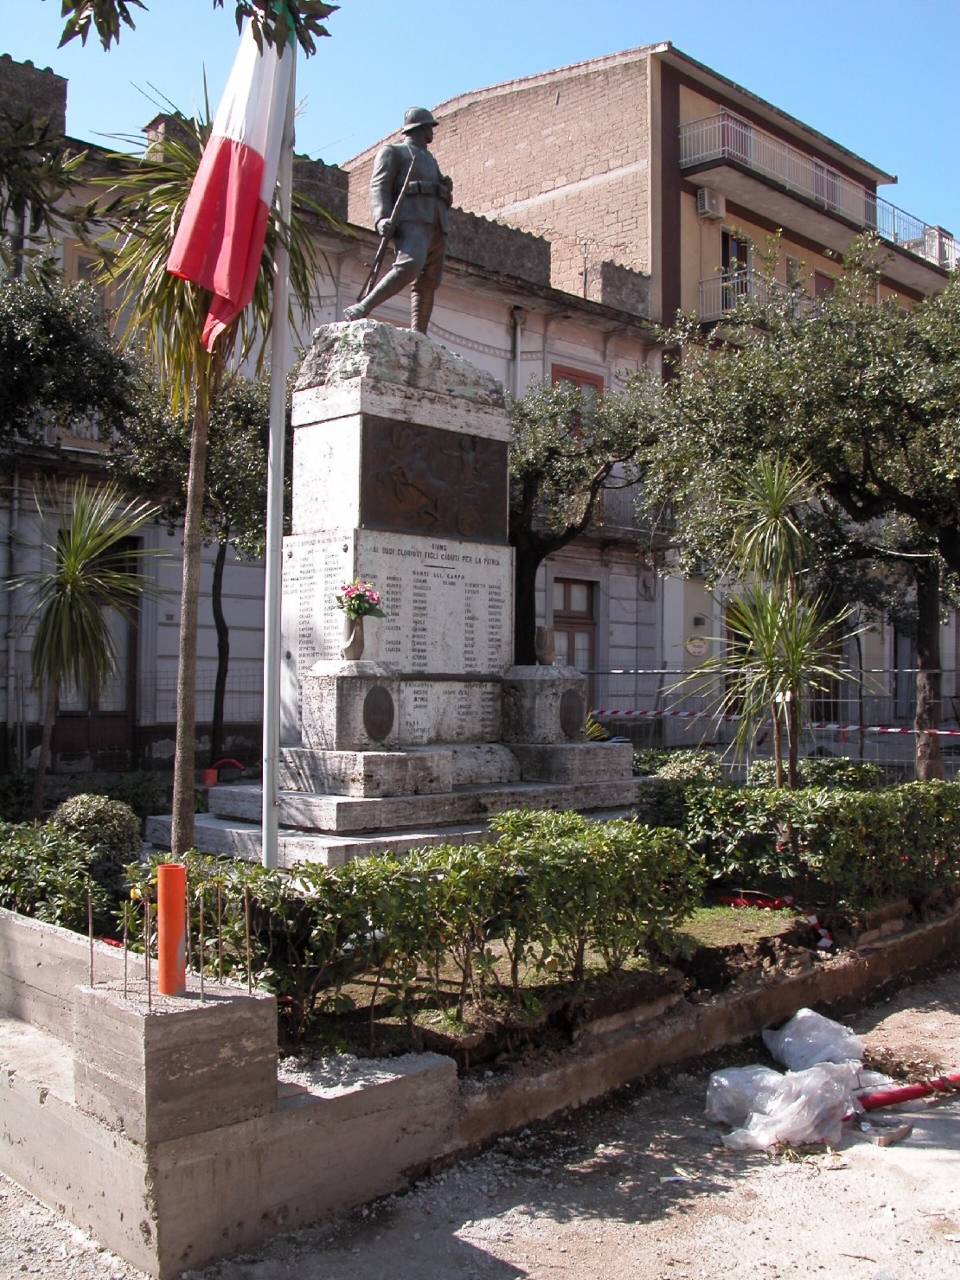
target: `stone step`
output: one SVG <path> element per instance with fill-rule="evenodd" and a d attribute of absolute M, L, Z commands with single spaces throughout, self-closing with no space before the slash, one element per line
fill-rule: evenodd
<path fill-rule="evenodd" d="M 450 826 L 437 830 L 382 832 L 372 836 L 346 836 L 280 828 L 278 840 L 278 862 L 281 867 L 288 868 L 302 862 L 317 862 L 330 866 L 343 865 L 356 858 L 385 853 L 401 855 L 413 849 L 445 843 L 464 844 L 480 842 L 491 838 L 485 823 Z M 229 855 L 258 863 L 261 858 L 261 829 L 258 823 L 225 819 L 209 814 L 197 814 L 195 824 L 195 846 L 200 852 L 213 855 Z M 167 815 L 148 818 L 147 823 L 147 840 L 157 849 L 170 849 L 171 817 Z"/>
<path fill-rule="evenodd" d="M 355 797 L 287 791 L 279 792 L 279 822 L 281 827 L 336 834 L 430 829 L 480 821 L 511 809 L 543 809 L 591 811 L 628 809 L 635 805 L 646 787 L 643 778 L 618 779 L 573 783 L 510 783 L 479 787 L 463 787 L 447 793 L 390 797 Z M 260 824 L 261 788 L 254 784 L 227 784 L 210 789 L 208 802 L 211 814 L 221 818 Z"/>

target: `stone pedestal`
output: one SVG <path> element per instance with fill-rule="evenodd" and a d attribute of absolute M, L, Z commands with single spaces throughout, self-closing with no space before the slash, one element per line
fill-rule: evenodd
<path fill-rule="evenodd" d="M 341 647 L 342 617 L 334 603 L 341 584 L 362 576 L 381 592 L 386 617 L 365 619 L 364 660 L 398 671 L 394 747 L 499 738 L 499 679 L 512 657 L 513 554 L 507 542 L 509 418 L 499 382 L 417 333 L 370 321 L 327 326 L 317 331 L 294 397 L 293 533 L 284 543 L 283 606 L 282 745 L 304 746 L 303 678 L 318 663 L 336 662 Z"/>
<path fill-rule="evenodd" d="M 339 663 L 317 662 L 301 678 L 301 713 L 304 744 L 312 749 L 342 752 L 387 749 L 399 745 L 398 728 L 399 672 L 395 667 L 366 660 Z"/>
<path fill-rule="evenodd" d="M 585 737 L 586 711 L 586 680 L 575 668 L 559 666 L 512 666 L 504 674 L 502 704 L 502 740 L 508 744 L 525 743 L 536 744 L 582 742 Z"/>
<path fill-rule="evenodd" d="M 283 748 L 281 752 L 279 786 L 284 790 L 368 798 L 402 795 L 442 794 L 451 791 L 454 784 L 453 752 L 446 748 L 421 748 L 402 751 L 354 750 L 315 750 L 300 748 Z"/>

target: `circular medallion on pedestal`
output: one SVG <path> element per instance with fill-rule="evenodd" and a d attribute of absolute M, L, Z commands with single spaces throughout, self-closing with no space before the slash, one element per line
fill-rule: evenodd
<path fill-rule="evenodd" d="M 381 685 L 375 685 L 367 694 L 364 700 L 362 714 L 364 730 L 372 741 L 379 743 L 388 737 L 393 727 L 395 714 L 394 701 L 388 689 Z"/>
<path fill-rule="evenodd" d="M 568 737 L 573 738 L 579 737 L 583 731 L 585 723 L 585 710 L 583 698 L 579 692 L 574 689 L 568 689 L 562 696 L 560 702 L 560 724 L 562 732 Z"/>

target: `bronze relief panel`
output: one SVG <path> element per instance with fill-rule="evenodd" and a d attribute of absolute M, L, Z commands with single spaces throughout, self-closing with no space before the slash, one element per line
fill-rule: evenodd
<path fill-rule="evenodd" d="M 426 426 L 420 426 L 364 414 L 362 430 L 362 464 L 360 522 L 362 527 L 408 534 L 441 536 L 491 543 L 505 543 L 507 538 L 508 443 Z"/>

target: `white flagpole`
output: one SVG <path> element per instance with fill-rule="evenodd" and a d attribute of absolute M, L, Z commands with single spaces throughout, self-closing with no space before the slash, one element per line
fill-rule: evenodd
<path fill-rule="evenodd" d="M 264 646 L 264 686 L 262 768 L 262 863 L 271 870 L 278 866 L 278 792 L 281 642 L 282 535 L 286 409 L 286 386 L 289 363 L 288 305 L 289 291 L 289 250 L 278 236 L 274 257 L 273 322 L 271 349 L 270 410 L 267 499 Z M 296 45 L 292 42 L 283 55 L 295 58 L 289 86 L 279 168 L 280 214 L 288 228 L 291 220 L 296 64 Z"/>

